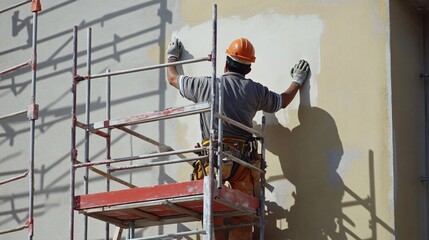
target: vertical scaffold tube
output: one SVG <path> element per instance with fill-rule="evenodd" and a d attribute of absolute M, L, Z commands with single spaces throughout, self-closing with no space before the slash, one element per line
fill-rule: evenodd
<path fill-rule="evenodd" d="M 106 116 L 107 120 L 111 120 L 111 76 L 107 76 L 106 85 Z M 111 158 L 111 130 L 110 127 L 107 131 L 108 135 L 108 138 L 106 138 L 106 160 L 112 159 Z M 109 238 L 109 223 L 106 222 L 105 231 L 105 239 L 108 240 Z M 106 178 L 106 191 L 110 191 L 110 178 Z M 111 173 L 109 169 L 110 165 L 111 164 L 107 164 L 107 172 L 110 176 Z M 110 69 L 106 69 L 106 73 L 110 73 Z"/>
<path fill-rule="evenodd" d="M 265 180 L 266 182 L 265 175 L 266 164 L 265 157 L 265 147 L 266 141 L 265 143 L 266 131 L 266 120 L 264 115 L 262 118 L 262 129 L 261 133 L 262 137 L 261 141 L 261 153 L 262 157 L 261 160 L 261 169 L 264 170 L 261 174 L 260 185 L 260 196 L 260 239 L 263 240 L 265 235 Z"/>
<path fill-rule="evenodd" d="M 220 118 L 218 118 L 218 138 L 217 136 L 218 141 L 217 160 L 217 189 L 221 189 L 223 184 L 222 182 L 223 178 L 222 173 L 222 166 L 223 162 L 222 161 L 223 155 L 222 157 L 223 145 L 223 120 Z M 220 76 L 220 78 L 216 78 L 217 82 L 217 93 L 218 99 L 217 97 L 218 105 L 217 111 L 219 114 L 223 114 L 224 99 L 223 96 L 223 80 Z"/>
<path fill-rule="evenodd" d="M 212 63 L 212 73 L 211 96 L 211 118 L 210 135 L 210 139 L 209 174 L 204 177 L 204 203 L 203 226 L 207 234 L 204 237 L 205 240 L 210 240 L 214 239 L 213 212 L 212 205 L 213 201 L 214 179 L 214 164 L 216 151 L 215 146 L 216 127 L 214 114 L 215 115 L 217 101 L 216 88 L 216 46 L 217 40 L 216 36 L 217 32 L 217 6 L 216 3 L 213 7 L 213 22 L 212 45 L 211 61 Z"/>
<path fill-rule="evenodd" d="M 86 125 L 88 126 L 90 125 L 91 95 L 91 83 L 90 78 L 88 78 L 86 88 Z M 88 27 L 87 32 L 87 61 L 86 65 L 87 71 L 87 76 L 91 76 L 91 53 L 92 29 Z M 90 133 L 88 127 L 85 132 L 85 162 L 89 162 L 89 143 Z M 85 168 L 84 179 L 84 190 L 85 194 L 89 194 L 89 168 Z M 88 236 L 88 216 L 84 215 L 84 224 L 83 239 L 87 240 Z"/>
<path fill-rule="evenodd" d="M 73 79 L 72 90 L 73 98 L 72 113 L 71 136 L 71 150 L 70 173 L 70 221 L 69 225 L 70 229 L 70 240 L 74 240 L 74 208 L 75 186 L 75 170 L 74 163 L 77 159 L 76 138 L 76 114 L 77 92 L 77 34 L 77 26 L 74 26 L 73 31 L 73 60 L 72 75 Z"/>
<path fill-rule="evenodd" d="M 29 175 L 29 208 L 28 231 L 28 239 L 31 240 L 33 239 L 34 221 L 34 171 L 35 135 L 35 120 L 38 118 L 33 116 L 38 114 L 33 112 L 37 110 L 33 107 L 33 111 L 32 116 L 30 119 L 30 152 Z M 32 81 L 31 102 L 32 106 L 36 105 L 36 81 L 37 59 L 37 27 L 38 23 L 37 21 L 38 17 L 38 13 L 36 10 L 33 14 L 32 44 L 33 48 L 32 57 Z"/>

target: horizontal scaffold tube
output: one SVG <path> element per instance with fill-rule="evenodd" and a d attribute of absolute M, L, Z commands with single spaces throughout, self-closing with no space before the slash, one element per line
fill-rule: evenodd
<path fill-rule="evenodd" d="M 262 137 L 261 133 L 236 121 L 222 115 L 217 113 L 215 113 L 215 117 L 222 119 L 222 120 L 238 127 L 251 133 L 260 138 Z"/>
<path fill-rule="evenodd" d="M 1 180 L 0 185 L 1 185 L 14 181 L 18 180 L 27 176 L 29 172 L 29 170 L 28 170 L 22 174 L 19 175 L 2 181 Z"/>
<path fill-rule="evenodd" d="M 101 165 L 110 164 L 127 161 L 138 160 L 164 156 L 175 155 L 184 153 L 188 153 L 199 152 L 204 151 L 208 149 L 207 147 L 202 147 L 198 148 L 188 149 L 184 150 L 172 151 L 158 153 L 143 155 L 120 158 L 117 158 L 109 160 L 96 162 L 89 162 L 85 163 L 77 164 L 74 165 L 75 168 L 88 167 L 88 166 Z"/>
<path fill-rule="evenodd" d="M 133 165 L 118 167 L 109 167 L 109 170 L 112 172 L 116 171 L 133 169 L 140 168 L 156 166 L 162 165 L 173 164 L 179 163 L 192 161 L 199 160 L 208 159 L 208 156 L 198 156 L 200 157 L 186 158 L 180 158 L 178 159 L 161 161 L 148 163 L 145 164 Z"/>
<path fill-rule="evenodd" d="M 126 186 L 130 188 L 137 188 L 137 186 L 127 182 L 110 174 L 100 170 L 94 167 L 90 166 L 91 167 L 88 167 L 91 171 L 104 177 L 110 180 L 114 181 L 118 183 Z M 77 163 L 81 163 L 80 161 L 76 160 L 75 162 Z"/>
<path fill-rule="evenodd" d="M 12 67 L 7 69 L 0 72 L 0 76 L 14 71 L 18 70 L 23 67 L 28 66 L 31 64 L 31 60 L 28 60 L 28 61 L 18 65 Z"/>
<path fill-rule="evenodd" d="M 0 231 L 0 235 L 1 235 L 14 232 L 20 231 L 29 227 L 28 226 L 26 223 L 25 225 L 23 225 L 19 227 L 9 229 Z"/>
<path fill-rule="evenodd" d="M 239 164 L 244 165 L 244 166 L 261 173 L 265 173 L 265 170 L 263 170 L 238 158 L 226 152 L 223 152 L 223 155 L 229 159 Z"/>
<path fill-rule="evenodd" d="M 162 68 L 179 65 L 187 64 L 205 61 L 209 61 L 211 60 L 210 55 L 209 57 L 205 57 L 201 58 L 186 60 L 174 62 L 155 65 L 137 68 L 130 69 L 126 70 L 111 72 L 100 74 L 96 74 L 89 76 L 85 76 L 84 79 L 80 79 L 80 80 L 89 79 L 101 78 L 103 77 L 119 75 L 131 73 L 144 71 Z"/>
<path fill-rule="evenodd" d="M 23 110 L 13 113 L 11 113 L 6 115 L 0 116 L 0 120 L 6 119 L 9 118 L 27 113 L 27 110 Z"/>

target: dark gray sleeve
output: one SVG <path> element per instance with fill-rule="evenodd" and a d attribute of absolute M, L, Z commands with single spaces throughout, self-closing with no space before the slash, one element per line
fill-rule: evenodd
<path fill-rule="evenodd" d="M 281 109 L 282 103 L 282 99 L 281 95 L 270 90 L 265 86 L 261 85 L 263 84 L 256 83 L 257 87 L 256 89 L 257 94 L 259 97 L 259 105 L 258 110 L 260 110 L 264 111 L 268 113 L 272 113 L 276 112 Z"/>
<path fill-rule="evenodd" d="M 180 75 L 179 78 L 179 90 L 181 95 L 189 100 L 193 101 L 194 102 L 200 102 L 209 101 L 210 97 L 210 88 L 211 78 L 206 76 L 202 77 L 192 77 L 184 75 Z"/>

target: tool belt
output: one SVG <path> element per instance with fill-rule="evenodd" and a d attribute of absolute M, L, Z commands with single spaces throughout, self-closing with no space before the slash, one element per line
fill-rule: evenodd
<path fill-rule="evenodd" d="M 224 138 L 223 141 L 222 151 L 230 154 L 259 168 L 260 164 L 261 155 L 257 153 L 258 147 L 257 140 L 253 138 L 249 140 L 245 140 L 236 138 Z M 224 157 L 222 165 L 222 176 L 223 180 L 228 181 L 232 179 L 239 168 L 240 164 L 232 161 L 225 157 Z M 192 180 L 199 180 L 204 178 L 210 171 L 209 167 L 208 160 L 198 160 L 193 163 L 194 170 L 191 176 Z M 260 173 L 253 170 L 251 172 L 253 177 L 256 179 L 260 178 Z M 208 151 L 202 151 L 195 154 L 202 156 L 208 156 Z M 202 142 L 202 146 L 208 146 L 210 143 L 210 139 Z M 215 168 L 218 168 L 216 160 L 214 163 Z"/>

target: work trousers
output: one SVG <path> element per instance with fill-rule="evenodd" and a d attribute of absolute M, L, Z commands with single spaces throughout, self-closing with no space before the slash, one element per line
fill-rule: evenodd
<path fill-rule="evenodd" d="M 224 164 L 222 169 L 222 173 L 224 177 L 223 180 L 225 187 L 229 187 L 235 189 L 252 196 L 259 196 L 260 186 L 260 175 L 259 173 L 241 165 L 237 165 L 237 170 L 233 172 L 232 176 L 230 176 L 233 162 L 229 161 Z M 239 227 L 215 231 L 215 240 L 252 240 L 253 230 L 253 226 L 249 226 L 245 227 Z M 230 218 L 216 217 L 214 219 L 214 228 L 226 225 L 231 225 L 253 221 L 250 216 L 239 216 Z M 201 162 L 198 162 L 195 167 L 194 175 L 194 179 L 198 180 L 203 179 L 204 176 Z M 259 167 L 261 162 L 260 155 L 256 155 L 256 159 L 251 160 L 252 165 Z M 205 165 L 204 169 L 207 174 L 210 170 L 207 164 L 203 164 Z"/>
<path fill-rule="evenodd" d="M 250 169 L 240 165 L 234 175 L 229 181 L 225 182 L 227 186 L 240 191 L 248 194 L 254 196 L 254 180 Z M 251 240 L 253 232 L 252 230 L 252 226 L 245 227 L 240 227 L 222 230 L 215 231 L 215 240 Z M 214 224 L 215 228 L 220 226 L 232 224 L 238 224 L 243 222 L 247 222 L 251 221 L 251 218 L 247 216 L 238 216 L 240 217 L 224 218 L 220 217 L 214 218 Z"/>

